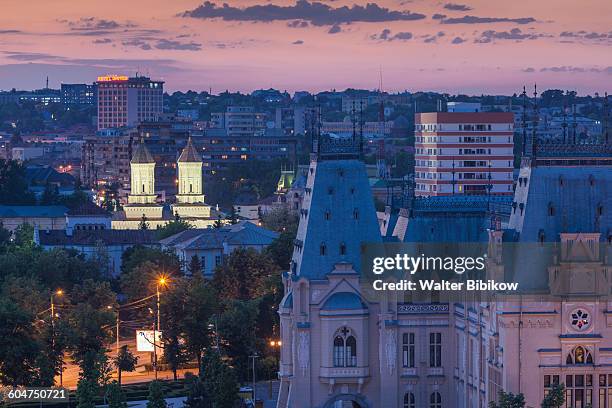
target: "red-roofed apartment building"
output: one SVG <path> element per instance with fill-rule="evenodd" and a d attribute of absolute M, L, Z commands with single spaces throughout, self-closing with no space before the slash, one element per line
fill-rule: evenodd
<path fill-rule="evenodd" d="M 480 104 L 464 103 L 449 103 L 449 112 L 415 113 L 415 196 L 440 196 L 458 194 L 470 194 L 483 195 L 488 193 L 500 195 L 513 195 L 513 114 L 504 112 L 480 112 Z"/>

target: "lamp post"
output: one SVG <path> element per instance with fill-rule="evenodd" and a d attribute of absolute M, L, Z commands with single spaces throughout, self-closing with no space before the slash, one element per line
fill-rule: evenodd
<path fill-rule="evenodd" d="M 249 359 L 252 359 L 252 383 L 253 399 L 253 403 L 256 404 L 256 380 L 255 361 L 258 357 L 259 359 L 259 355 L 255 354 L 253 355 L 248 356 Z"/>
<path fill-rule="evenodd" d="M 280 352 L 282 344 L 282 340 L 272 340 L 268 343 L 272 349 L 278 348 L 279 352 L 278 359 L 278 367 L 277 376 L 278 378 L 278 373 L 280 370 Z M 270 378 L 269 385 L 269 394 L 271 398 L 272 396 L 272 378 Z"/>
<path fill-rule="evenodd" d="M 63 295 L 63 290 L 57 289 L 56 291 L 51 293 L 50 298 L 51 323 L 51 327 L 52 347 L 54 353 L 55 351 L 55 326 L 54 322 L 55 318 L 55 314 L 54 295 L 61 296 Z M 59 371 L 60 379 L 60 386 L 64 385 L 63 384 L 63 358 L 60 358 L 60 373 Z"/>
<path fill-rule="evenodd" d="M 155 378 L 157 381 L 158 375 L 158 369 L 157 346 L 157 333 L 160 329 L 160 286 L 166 286 L 168 281 L 166 277 L 160 276 L 156 282 L 156 298 L 157 314 L 156 325 L 154 331 L 153 339 L 154 347 L 154 364 Z"/>

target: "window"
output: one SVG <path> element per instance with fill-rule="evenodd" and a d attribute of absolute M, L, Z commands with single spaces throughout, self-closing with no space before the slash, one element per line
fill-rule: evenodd
<path fill-rule="evenodd" d="M 331 212 L 328 210 L 326 210 L 324 215 L 324 219 L 327 221 L 329 221 L 331 218 Z"/>
<path fill-rule="evenodd" d="M 599 407 L 606 407 L 612 405 L 612 374 L 599 374 Z"/>
<path fill-rule="evenodd" d="M 437 332 L 438 333 L 430 333 L 430 367 L 441 367 L 441 333 Z"/>
<path fill-rule="evenodd" d="M 415 397 L 413 393 L 409 392 L 404 395 L 404 403 L 403 408 L 415 408 L 416 406 L 415 401 Z"/>
<path fill-rule="evenodd" d="M 320 255 L 322 256 L 326 255 L 326 247 L 325 243 L 321 243 L 320 246 Z"/>
<path fill-rule="evenodd" d="M 570 323 L 575 330 L 579 331 L 583 331 L 587 329 L 590 325 L 590 314 L 587 310 L 581 309 L 575 309 L 570 315 Z"/>
<path fill-rule="evenodd" d="M 346 255 L 346 245 L 343 243 L 340 244 L 340 250 L 339 248 L 340 255 Z"/>
<path fill-rule="evenodd" d="M 402 339 L 402 361 L 403 367 L 408 368 L 415 368 L 415 333 L 404 333 Z"/>
<path fill-rule="evenodd" d="M 430 408 L 442 408 L 441 400 L 441 396 L 439 392 L 433 392 L 430 396 Z"/>
<path fill-rule="evenodd" d="M 206 271 L 206 258 L 205 256 L 201 256 L 201 260 L 200 261 L 201 265 L 201 269 L 202 273 L 205 273 Z"/>
<path fill-rule="evenodd" d="M 340 336 L 336 336 L 334 340 L 333 355 L 333 363 L 334 367 L 344 367 L 344 339 Z"/>
<path fill-rule="evenodd" d="M 585 374 L 571 375 L 569 374 L 565 376 L 565 407 L 585 408 L 593 404 L 593 374 Z M 559 385 L 560 379 L 560 375 L 544 375 L 544 395 L 547 395 L 555 385 Z M 606 381 L 606 374 L 599 376 L 600 393 L 599 391 L 600 407 L 607 407 L 606 402 L 606 391 L 605 387 Z M 608 390 L 607 397 L 609 402 L 612 395 Z M 608 375 L 608 380 L 612 379 L 612 375 Z"/>
<path fill-rule="evenodd" d="M 215 266 L 217 266 L 221 265 L 221 257 L 222 256 L 218 255 L 216 256 L 215 257 Z"/>
<path fill-rule="evenodd" d="M 334 367 L 354 367 L 358 364 L 356 358 L 357 354 L 356 338 L 353 335 L 351 329 L 344 327 L 335 334 L 333 348 L 333 363 Z"/>
<path fill-rule="evenodd" d="M 586 348 L 581 346 L 577 346 L 568 354 L 566 360 L 566 364 L 571 365 L 584 365 L 593 364 L 593 358 L 591 352 Z"/>

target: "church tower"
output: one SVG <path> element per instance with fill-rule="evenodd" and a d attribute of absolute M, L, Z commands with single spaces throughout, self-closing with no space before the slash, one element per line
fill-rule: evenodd
<path fill-rule="evenodd" d="M 131 191 L 128 197 L 128 203 L 125 207 L 126 218 L 131 219 L 138 219 L 144 216 L 148 219 L 162 218 L 162 206 L 156 203 L 157 195 L 155 191 L 155 162 L 145 145 L 144 140 L 141 140 L 134 152 L 130 164 L 130 173 Z"/>
<path fill-rule="evenodd" d="M 361 266 L 362 243 L 381 243 L 381 237 L 365 165 L 361 160 L 361 139 L 340 139 L 319 136 L 316 141 L 311 158 L 290 271 L 284 274 L 285 295 L 279 306 L 281 347 L 280 376 L 281 381 L 277 408 L 328 408 L 349 406 L 363 408 L 398 406 L 397 391 L 387 376 L 397 373 L 396 364 L 386 363 L 395 359 L 377 336 L 381 330 L 385 337 L 395 335 L 395 328 L 386 326 L 386 321 L 392 322 L 394 318 L 380 309 L 377 301 L 371 301 L 361 289 L 363 274 Z"/>
<path fill-rule="evenodd" d="M 173 213 L 183 218 L 206 218 L 210 217 L 210 207 L 204 203 L 204 199 L 202 177 L 202 160 L 192 142 L 191 138 L 189 138 L 186 146 L 183 150 L 178 160 L 178 193 L 176 197 L 176 204 L 172 205 Z"/>

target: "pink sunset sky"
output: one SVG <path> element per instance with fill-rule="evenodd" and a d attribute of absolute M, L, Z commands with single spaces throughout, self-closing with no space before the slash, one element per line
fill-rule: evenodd
<path fill-rule="evenodd" d="M 271 87 L 292 92 L 298 90 L 316 91 L 351 87 L 373 89 L 378 87 L 381 70 L 384 91 L 426 90 L 474 94 L 520 92 L 523 85 L 537 83 L 540 89 L 553 88 L 576 90 L 581 94 L 608 91 L 612 82 L 612 0 L 469 0 L 463 1 L 395 0 L 355 1 L 337 0 L 244 0 L 223 2 L 190 0 L 2 0 L 0 19 L 0 89 L 44 87 L 46 75 L 52 88 L 63 82 L 93 82 L 97 75 L 141 73 L 166 82 L 166 90 L 248 91 Z"/>

